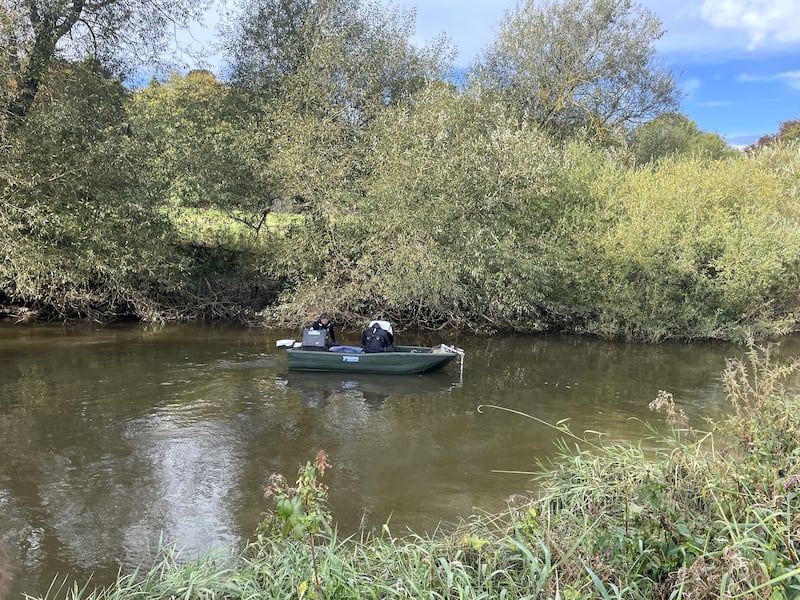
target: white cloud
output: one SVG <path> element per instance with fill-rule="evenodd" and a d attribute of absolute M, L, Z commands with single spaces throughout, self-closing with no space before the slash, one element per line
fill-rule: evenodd
<path fill-rule="evenodd" d="M 787 71 L 772 75 L 754 75 L 743 73 L 737 76 L 737 81 L 748 83 L 755 82 L 784 82 L 790 87 L 800 90 L 800 70 L 796 71 Z"/>
<path fill-rule="evenodd" d="M 717 108 L 731 106 L 734 104 L 732 101 L 722 100 L 720 101 L 715 101 L 697 102 L 696 106 L 704 108 Z"/>
<path fill-rule="evenodd" d="M 800 2 L 796 0 L 704 0 L 701 11 L 702 16 L 715 27 L 742 29 L 746 30 L 750 37 L 749 49 L 754 49 L 771 39 L 780 42 L 791 42 L 800 41 Z"/>
<path fill-rule="evenodd" d="M 780 78 L 786 81 L 790 87 L 800 90 L 800 71 L 791 71 L 780 74 Z"/>

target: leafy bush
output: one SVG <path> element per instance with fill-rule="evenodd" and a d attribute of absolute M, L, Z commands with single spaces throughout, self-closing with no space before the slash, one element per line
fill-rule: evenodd
<path fill-rule="evenodd" d="M 53 69 L 24 124 L 4 137 L 8 153 L 1 158 L 0 250 L 6 258 L 0 267 L 0 288 L 10 301 L 37 306 L 60 317 L 80 316 L 101 317 L 148 311 L 151 289 L 174 290 L 173 274 L 181 269 L 181 261 L 170 251 L 170 226 L 156 209 L 146 190 L 138 185 L 135 154 L 131 151 L 123 105 L 127 93 L 120 83 L 109 78 L 94 63 L 60 63 Z"/>
<path fill-rule="evenodd" d="M 362 196 L 351 201 L 352 211 L 346 215 L 334 215 L 323 224 L 330 229 L 306 228 L 291 237 L 301 244 L 302 253 L 320 257 L 321 270 L 309 272 L 301 284 L 313 287 L 305 293 L 319 297 L 318 290 L 327 290 L 327 306 L 343 306 L 341 313 L 384 314 L 399 322 L 436 326 L 446 323 L 531 328 L 522 321 L 537 318 L 540 301 L 550 284 L 551 254 L 542 250 L 555 242 L 551 232 L 563 209 L 549 197 L 557 172 L 559 153 L 536 128 L 520 127 L 500 103 L 458 96 L 450 87 L 433 85 L 396 109 L 387 111 L 375 126 L 375 145 L 369 156 L 369 174 Z"/>
<path fill-rule="evenodd" d="M 587 295 L 594 297 L 596 317 L 588 330 L 655 340 L 671 337 L 731 337 L 740 326 L 762 327 L 764 331 L 779 331 L 782 326 L 790 327 L 797 304 L 796 286 L 789 283 L 798 277 L 800 238 L 796 210 L 781 176 L 755 160 L 739 157 L 728 160 L 675 159 L 662 162 L 657 170 L 632 170 L 618 180 L 617 187 L 606 189 L 595 221 L 587 224 L 587 264 L 596 275 L 587 277 Z"/>

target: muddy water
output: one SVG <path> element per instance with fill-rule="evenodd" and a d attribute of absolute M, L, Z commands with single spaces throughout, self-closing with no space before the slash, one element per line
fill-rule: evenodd
<path fill-rule="evenodd" d="M 44 594 L 54 577 L 108 583 L 122 570 L 153 563 L 161 538 L 193 553 L 226 547 L 240 548 L 252 535 L 264 508 L 263 487 L 270 473 L 279 472 L 293 479 L 299 465 L 325 448 L 333 467 L 326 475 L 333 511 L 341 531 L 378 526 L 388 519 L 394 531 L 426 531 L 476 512 L 501 509 L 509 495 L 532 490 L 531 475 L 508 473 L 534 470 L 536 461 L 554 455 L 555 430 L 519 415 L 479 405 L 496 405 L 530 414 L 551 424 L 569 418 L 572 431 L 597 430 L 615 439 L 638 441 L 647 433 L 642 421 L 659 421 L 647 408 L 660 390 L 669 390 L 698 427 L 705 416 L 719 417 L 728 409 L 719 381 L 726 357 L 741 356 L 742 348 L 717 344 L 650 346 L 553 336 L 443 338 L 403 333 L 399 343 L 456 343 L 467 350 L 462 372 L 457 361 L 438 373 L 396 378 L 287 373 L 285 353 L 275 348 L 276 340 L 293 336 L 295 332 L 190 326 L 157 328 L 137 326 L 103 328 L 21 327 L 2 325 L 0 335 L 0 598 Z M 784 354 L 800 354 L 798 338 L 786 338 L 779 349 Z M 343 332 L 344 342 L 357 342 L 358 332 Z"/>

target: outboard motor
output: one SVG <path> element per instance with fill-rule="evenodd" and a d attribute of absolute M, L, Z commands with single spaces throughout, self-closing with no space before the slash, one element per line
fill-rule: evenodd
<path fill-rule="evenodd" d="M 308 328 L 303 330 L 303 334 L 301 346 L 302 350 L 321 351 L 325 351 L 328 334 L 326 330 L 317 330 Z"/>

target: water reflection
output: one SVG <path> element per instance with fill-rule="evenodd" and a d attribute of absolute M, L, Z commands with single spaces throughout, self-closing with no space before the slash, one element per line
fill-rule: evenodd
<path fill-rule="evenodd" d="M 369 374 L 348 374 L 305 372 L 292 372 L 277 379 L 278 385 L 286 387 L 290 394 L 299 396 L 302 407 L 323 409 L 332 401 L 361 401 L 366 407 L 376 410 L 382 409 L 386 401 L 393 397 L 445 393 L 461 386 L 461 382 L 445 371 L 440 371 L 422 375 L 404 376 L 392 376 Z"/>
<path fill-rule="evenodd" d="M 11 587 L 11 573 L 8 565 L 9 565 L 6 548 L 4 543 L 0 542 L 0 599 L 7 598 Z"/>

